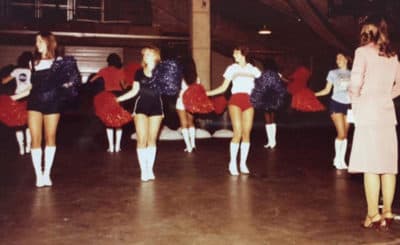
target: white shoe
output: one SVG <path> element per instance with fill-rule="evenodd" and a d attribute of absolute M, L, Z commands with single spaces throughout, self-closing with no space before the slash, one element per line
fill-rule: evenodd
<path fill-rule="evenodd" d="M 244 174 L 249 174 L 250 173 L 246 165 L 247 164 L 240 164 L 240 172 Z"/>
<path fill-rule="evenodd" d="M 344 162 L 343 162 L 339 163 L 339 165 L 337 167 L 337 169 L 344 170 L 346 170 L 348 167 L 346 163 Z"/>
<path fill-rule="evenodd" d="M 273 149 L 276 145 L 276 144 L 274 141 L 273 143 L 269 143 L 265 145 L 264 144 L 264 148 L 269 148 Z"/>
<path fill-rule="evenodd" d="M 25 153 L 30 153 L 31 149 L 31 147 L 30 146 L 26 146 L 25 151 Z"/>
<path fill-rule="evenodd" d="M 49 175 L 46 176 L 45 174 L 43 177 L 43 185 L 46 186 L 52 186 L 52 182 Z"/>
<path fill-rule="evenodd" d="M 40 175 L 40 177 L 36 179 L 36 187 L 40 187 L 38 188 L 45 186 L 44 180 L 42 175 L 41 177 Z"/>
<path fill-rule="evenodd" d="M 19 153 L 21 156 L 25 154 L 23 147 L 21 149 L 20 147 Z"/>
<path fill-rule="evenodd" d="M 114 148 L 113 147 L 109 147 L 107 150 L 107 152 L 112 153 L 114 152 Z"/>
<path fill-rule="evenodd" d="M 115 151 L 113 152 L 120 152 L 122 150 L 119 148 L 115 148 Z"/>
<path fill-rule="evenodd" d="M 193 148 L 185 148 L 184 151 L 185 152 L 191 153 L 193 150 Z"/>
<path fill-rule="evenodd" d="M 148 180 L 154 180 L 155 178 L 154 172 L 151 170 L 149 170 L 148 176 Z"/>
<path fill-rule="evenodd" d="M 234 163 L 230 162 L 232 163 L 229 163 L 229 171 L 232 176 L 238 176 L 239 174 L 238 170 L 237 169 L 237 164 L 233 162 Z"/>
<path fill-rule="evenodd" d="M 147 171 L 142 171 L 141 174 L 141 181 L 145 182 L 149 180 L 149 175 L 148 177 Z"/>

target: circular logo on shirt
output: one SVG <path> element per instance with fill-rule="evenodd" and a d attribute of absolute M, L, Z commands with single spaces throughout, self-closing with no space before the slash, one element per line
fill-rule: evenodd
<path fill-rule="evenodd" d="M 19 74 L 18 79 L 20 82 L 26 82 L 27 80 L 27 75 L 25 74 Z"/>

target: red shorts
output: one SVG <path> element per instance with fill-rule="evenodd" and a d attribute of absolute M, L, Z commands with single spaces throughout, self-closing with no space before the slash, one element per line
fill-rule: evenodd
<path fill-rule="evenodd" d="M 233 105 L 237 106 L 243 111 L 253 107 L 253 106 L 250 101 L 250 97 L 249 94 L 245 93 L 236 93 L 232 95 L 229 101 L 229 105 Z"/>

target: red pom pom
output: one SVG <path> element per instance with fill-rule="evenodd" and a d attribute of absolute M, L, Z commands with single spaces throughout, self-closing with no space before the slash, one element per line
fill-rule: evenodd
<path fill-rule="evenodd" d="M 213 112 L 214 108 L 213 104 L 206 94 L 206 92 L 204 88 L 201 84 L 193 83 L 195 84 L 190 85 L 183 95 L 183 101 L 186 110 L 192 113 L 208 113 Z"/>
<path fill-rule="evenodd" d="M 219 95 L 221 96 L 216 96 L 212 98 L 212 100 L 215 110 L 214 110 L 216 114 L 222 114 L 225 110 L 227 106 L 228 102 L 224 95 Z"/>
<path fill-rule="evenodd" d="M 115 95 L 109 92 L 102 92 L 95 96 L 94 101 L 94 105 L 95 113 L 100 119 L 107 127 L 119 128 L 133 119 L 130 113 L 123 109 L 117 101 Z"/>
<path fill-rule="evenodd" d="M 299 111 L 308 112 L 314 112 L 321 111 L 325 110 L 325 106 L 320 102 L 314 94 L 314 92 L 307 88 L 304 88 L 293 95 L 292 98 L 291 107 Z"/>
<path fill-rule="evenodd" d="M 2 95 L 1 97 L 0 95 L 0 122 L 1 122 L 10 127 L 12 127 L 23 126 L 27 124 L 27 104 L 25 101 L 21 102 L 16 101 L 12 100 L 9 96 Z"/>

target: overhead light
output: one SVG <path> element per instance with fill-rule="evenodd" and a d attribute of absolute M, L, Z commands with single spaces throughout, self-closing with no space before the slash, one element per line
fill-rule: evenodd
<path fill-rule="evenodd" d="M 263 26 L 258 32 L 258 34 L 263 35 L 269 35 L 273 32 L 272 31 L 268 29 L 264 24 Z"/>

